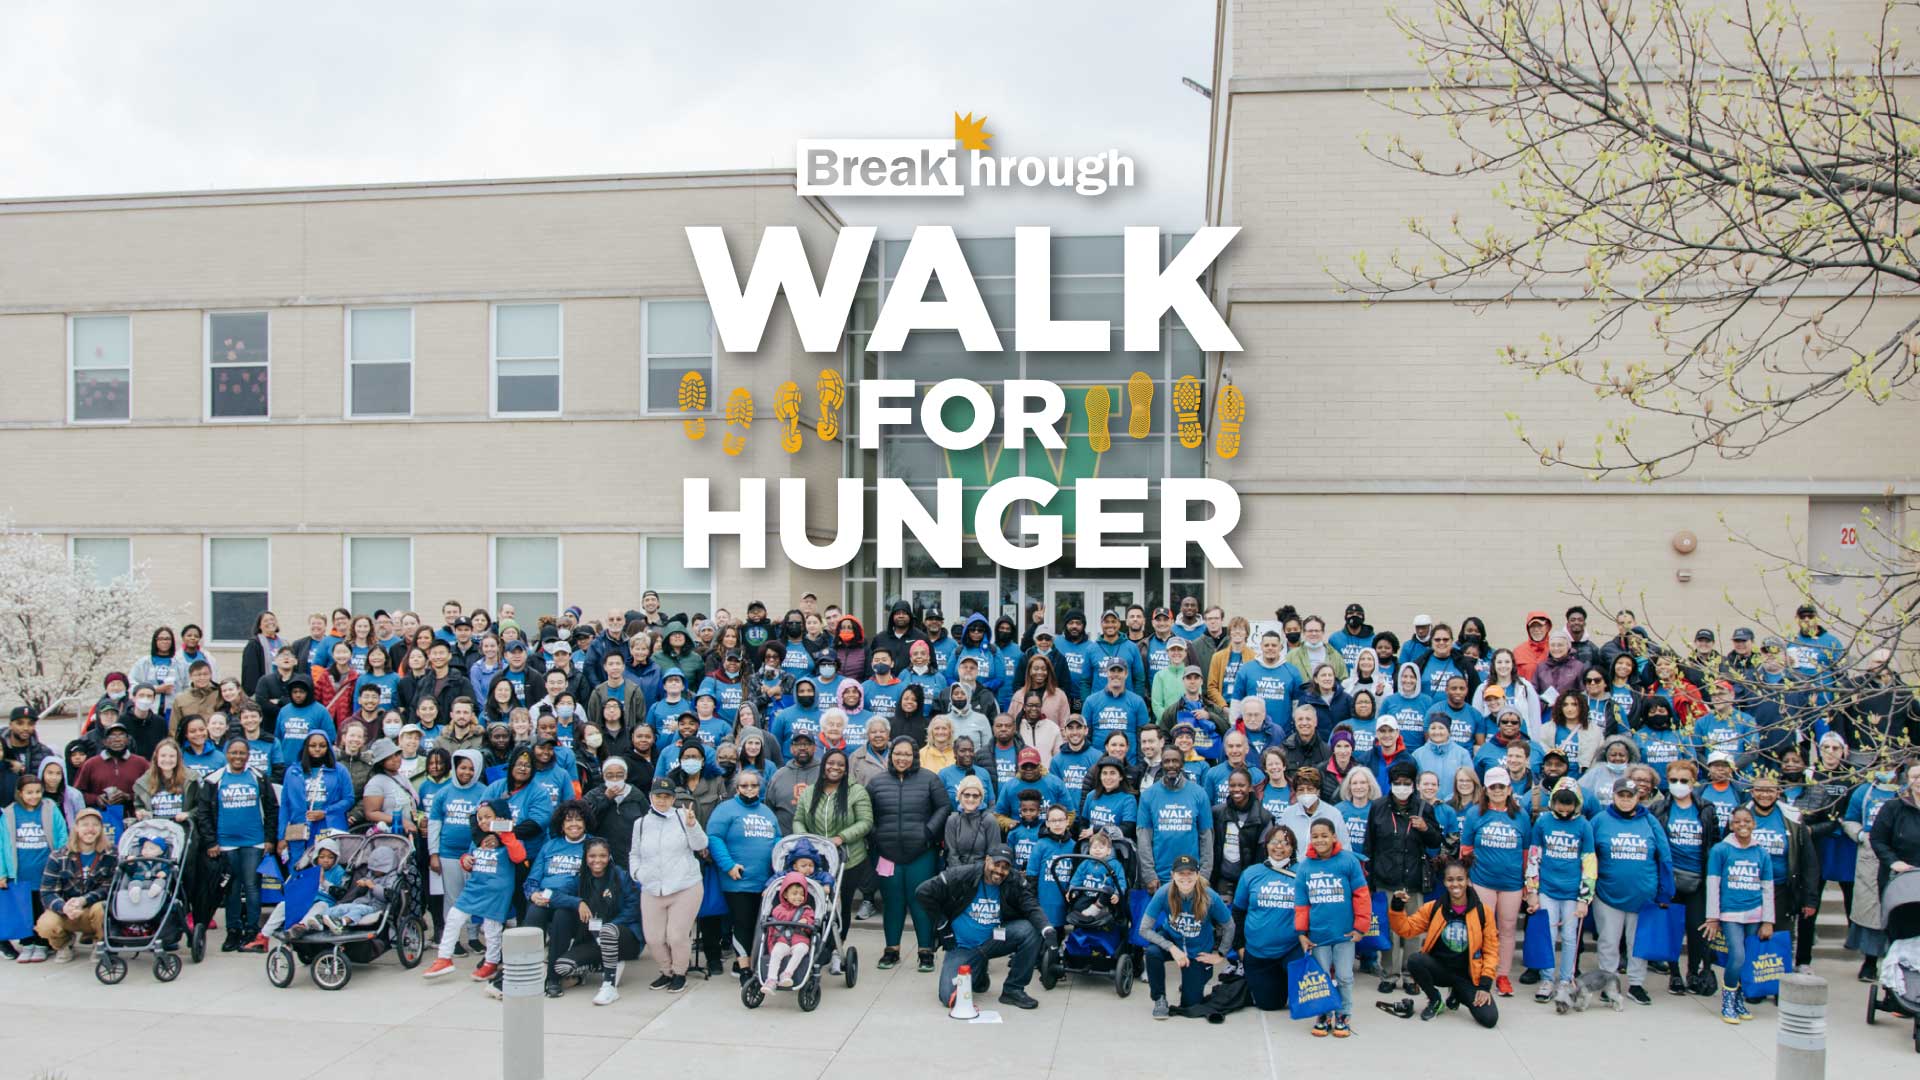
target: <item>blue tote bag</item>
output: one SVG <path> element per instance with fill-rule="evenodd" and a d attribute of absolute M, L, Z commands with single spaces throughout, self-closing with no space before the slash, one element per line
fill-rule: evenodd
<path fill-rule="evenodd" d="M 1547 972 L 1553 971 L 1556 965 L 1554 951 L 1553 935 L 1549 917 L 1544 908 L 1527 916 L 1523 945 L 1522 962 L 1525 968 Z"/>
<path fill-rule="evenodd" d="M 1337 1009 L 1339 1002 L 1338 989 L 1312 955 L 1308 954 L 1288 964 L 1289 1008 L 1291 1017 L 1296 1020 L 1316 1018 Z"/>
<path fill-rule="evenodd" d="M 1750 999 L 1779 994 L 1779 980 L 1792 971 L 1792 934 L 1777 930 L 1768 940 L 1760 941 L 1755 937 L 1748 938 L 1747 963 L 1741 975 L 1743 992 Z"/>
<path fill-rule="evenodd" d="M 1671 962 L 1679 960 L 1685 938 L 1684 927 L 1685 905 L 1671 905 L 1663 909 L 1653 903 L 1639 911 L 1631 952 L 1632 957 L 1648 961 Z"/>

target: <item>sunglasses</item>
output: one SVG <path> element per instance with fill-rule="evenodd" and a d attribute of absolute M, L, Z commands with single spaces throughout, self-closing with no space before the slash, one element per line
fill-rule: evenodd
<path fill-rule="evenodd" d="M 1592 676 L 1584 679 L 1583 681 L 1588 684 L 1604 684 L 1604 678 L 1597 676 Z"/>

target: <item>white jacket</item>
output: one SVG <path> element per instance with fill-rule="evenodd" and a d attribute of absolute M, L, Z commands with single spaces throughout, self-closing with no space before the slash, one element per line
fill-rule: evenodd
<path fill-rule="evenodd" d="M 669 896 L 702 885 L 702 873 L 696 853 L 707 850 L 708 840 L 698 821 L 689 824 L 678 809 L 665 816 L 650 808 L 648 813 L 635 822 L 630 851 L 629 873 L 646 895 Z"/>

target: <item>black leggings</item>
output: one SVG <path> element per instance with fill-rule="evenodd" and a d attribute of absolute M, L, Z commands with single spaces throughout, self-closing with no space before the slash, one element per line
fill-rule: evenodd
<path fill-rule="evenodd" d="M 1705 920 L 1706 906 L 1706 888 L 1702 885 L 1689 892 L 1676 894 L 1671 902 L 1684 905 L 1685 910 L 1686 962 L 1686 973 L 1688 977 L 1710 970 L 1715 963 L 1713 949 L 1699 929 Z"/>
<path fill-rule="evenodd" d="M 1407 970 L 1430 1001 L 1442 1001 L 1441 991 L 1443 987 L 1451 992 L 1483 1028 L 1493 1029 L 1498 1020 L 1498 1008 L 1491 997 L 1485 1006 L 1472 1004 L 1479 989 L 1467 974 L 1450 967 L 1425 952 L 1416 952 L 1408 957 Z"/>
<path fill-rule="evenodd" d="M 751 959 L 754 933 L 761 909 L 761 893 L 757 891 L 724 892 L 723 896 L 728 906 L 731 923 L 733 947 L 742 967 L 747 966 Z"/>
<path fill-rule="evenodd" d="M 859 894 L 872 878 L 873 861 L 870 853 L 860 864 L 844 866 L 840 890 L 840 923 L 843 937 L 852 924 L 852 913 Z"/>
<path fill-rule="evenodd" d="M 1300 950 L 1295 946 L 1279 957 L 1266 959 L 1243 953 L 1245 976 L 1254 1007 L 1264 1011 L 1286 1010 L 1289 1006 L 1290 986 L 1287 967 L 1300 958 Z"/>

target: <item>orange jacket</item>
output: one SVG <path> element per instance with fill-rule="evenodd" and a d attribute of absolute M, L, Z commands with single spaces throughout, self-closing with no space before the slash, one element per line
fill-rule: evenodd
<path fill-rule="evenodd" d="M 1548 632 L 1536 643 L 1523 631 L 1521 642 L 1513 648 L 1516 674 L 1521 681 L 1531 681 L 1535 667 L 1548 657 L 1548 639 L 1553 629 L 1553 621 L 1545 611 L 1535 611 L 1527 613 L 1527 625 L 1537 620 L 1545 620 Z"/>
<path fill-rule="evenodd" d="M 1474 890 L 1468 889 L 1465 918 L 1468 934 L 1469 971 L 1477 986 L 1490 992 L 1499 965 L 1500 942 L 1491 911 L 1482 904 Z M 1422 937 L 1421 952 L 1431 953 L 1438 944 L 1446 921 L 1439 911 L 1444 899 L 1426 902 L 1412 916 L 1389 906 L 1389 924 L 1395 934 L 1404 938 Z"/>

